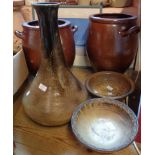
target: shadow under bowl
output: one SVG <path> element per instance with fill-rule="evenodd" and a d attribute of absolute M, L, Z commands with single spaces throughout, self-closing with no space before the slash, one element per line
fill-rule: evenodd
<path fill-rule="evenodd" d="M 133 81 L 128 77 L 123 74 L 115 72 L 109 71 L 101 71 L 103 72 L 99 72 L 95 73 L 86 80 L 86 87 L 89 92 L 94 95 L 98 97 L 106 97 L 112 99 L 121 99 L 126 97 L 134 91 L 135 86 Z"/>
<path fill-rule="evenodd" d="M 128 106 L 123 103 L 119 101 L 105 98 L 94 98 L 96 99 L 91 99 L 86 101 L 78 106 L 76 110 L 74 112 L 71 119 L 71 124 L 73 132 L 78 140 L 87 147 L 98 152 L 111 153 L 123 149 L 133 142 L 137 133 L 138 129 L 138 124 L 137 119 L 134 113 Z"/>

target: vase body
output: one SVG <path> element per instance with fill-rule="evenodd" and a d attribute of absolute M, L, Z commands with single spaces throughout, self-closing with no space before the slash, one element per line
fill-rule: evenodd
<path fill-rule="evenodd" d="M 124 72 L 131 64 L 137 52 L 138 46 L 138 36 L 139 28 L 136 24 L 137 17 L 129 15 L 116 13 L 111 13 L 113 14 L 98 14 L 90 16 L 90 21 L 88 38 L 87 43 L 87 50 L 88 56 L 92 65 L 95 70 L 100 71 L 105 70 L 109 71 Z"/>
<path fill-rule="evenodd" d="M 35 75 L 40 65 L 41 59 L 41 45 L 40 30 L 39 26 L 38 21 L 32 21 L 30 22 L 23 22 L 22 26 L 23 28 L 23 32 L 17 31 L 15 31 L 16 36 L 22 39 L 22 44 L 28 68 L 31 74 Z M 58 24 L 59 30 L 62 46 L 64 53 L 66 64 L 70 67 L 72 67 L 75 57 L 75 50 L 74 33 L 77 29 L 77 27 L 75 26 L 71 27 L 71 23 L 69 21 L 62 19 L 58 19 Z"/>
<path fill-rule="evenodd" d="M 70 71 L 65 62 L 58 29 L 57 16 L 58 9 L 59 3 L 34 3 L 33 6 L 37 13 L 39 21 L 41 36 L 41 45 L 42 49 L 41 56 L 41 63 L 37 73 L 29 88 L 25 93 L 23 100 L 24 109 L 26 113 L 31 119 L 40 124 L 47 126 L 55 126 L 64 124 L 70 121 L 71 116 L 73 111 L 77 105 L 86 100 L 88 96 L 87 92 L 85 88 L 74 76 Z"/>

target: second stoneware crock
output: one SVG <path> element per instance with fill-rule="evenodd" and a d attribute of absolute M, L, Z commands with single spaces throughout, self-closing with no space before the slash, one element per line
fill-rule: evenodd
<path fill-rule="evenodd" d="M 39 25 L 37 20 L 29 22 L 25 22 L 22 24 L 23 30 L 23 32 L 17 31 L 15 31 L 16 36 L 22 39 L 22 44 L 27 63 L 30 73 L 35 74 L 37 71 L 40 65 L 41 57 L 41 47 L 40 30 Z M 58 23 L 61 40 L 62 45 L 64 53 L 66 64 L 70 67 L 72 66 L 75 58 L 75 50 L 74 33 L 77 29 L 77 26 L 71 26 L 71 24 L 69 21 L 62 19 L 58 19 Z"/>
<path fill-rule="evenodd" d="M 91 63 L 94 69 L 98 71 L 104 70 L 111 71 L 124 72 L 129 67 L 133 60 L 136 54 L 138 47 L 138 33 L 140 28 L 136 25 L 136 23 L 137 17 L 135 16 L 124 14 L 119 13 L 115 13 L 109 14 L 111 13 L 103 14 L 97 14 L 90 16 L 90 21 L 88 37 L 87 44 L 87 53 Z"/>

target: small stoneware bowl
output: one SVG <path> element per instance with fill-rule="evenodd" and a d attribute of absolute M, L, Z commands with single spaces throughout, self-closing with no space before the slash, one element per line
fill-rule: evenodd
<path fill-rule="evenodd" d="M 99 72 L 95 73 L 86 80 L 86 87 L 89 92 L 94 95 L 98 97 L 106 97 L 112 99 L 122 99 L 126 97 L 134 91 L 135 86 L 133 81 L 129 78 L 123 74 L 117 72 L 105 71 L 101 71 L 103 72 Z"/>
<path fill-rule="evenodd" d="M 75 110 L 72 116 L 71 120 L 71 124 L 73 132 L 78 140 L 88 148 L 98 152 L 109 153 L 123 149 L 133 142 L 137 133 L 138 129 L 138 124 L 137 119 L 134 113 L 128 106 L 123 103 L 119 101 L 105 98 L 94 98 L 96 99 L 91 99 L 86 101 L 78 106 Z"/>

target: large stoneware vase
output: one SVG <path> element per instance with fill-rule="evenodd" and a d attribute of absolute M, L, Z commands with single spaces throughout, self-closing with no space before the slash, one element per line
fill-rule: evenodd
<path fill-rule="evenodd" d="M 119 13 L 106 13 L 102 14 L 97 14 L 90 16 L 90 21 L 88 38 L 87 45 L 87 51 L 90 61 L 92 65 L 95 70 L 100 71 L 104 70 L 108 71 L 125 72 L 131 64 L 134 59 L 138 49 L 138 33 L 140 29 L 138 25 L 137 27 L 136 21 L 137 23 L 137 17 L 135 16 Z"/>
<path fill-rule="evenodd" d="M 23 100 L 24 109 L 26 113 L 31 119 L 40 124 L 47 126 L 55 126 L 64 124 L 70 121 L 71 116 L 73 111 L 77 105 L 86 100 L 88 96 L 87 92 L 85 88 L 74 76 L 70 71 L 65 62 L 59 34 L 58 27 L 58 18 L 57 18 L 59 3 L 34 3 L 32 4 L 36 11 L 38 16 L 41 35 L 41 46 L 42 48 L 41 63 L 40 67 L 36 75 L 29 88 L 25 93 Z"/>

